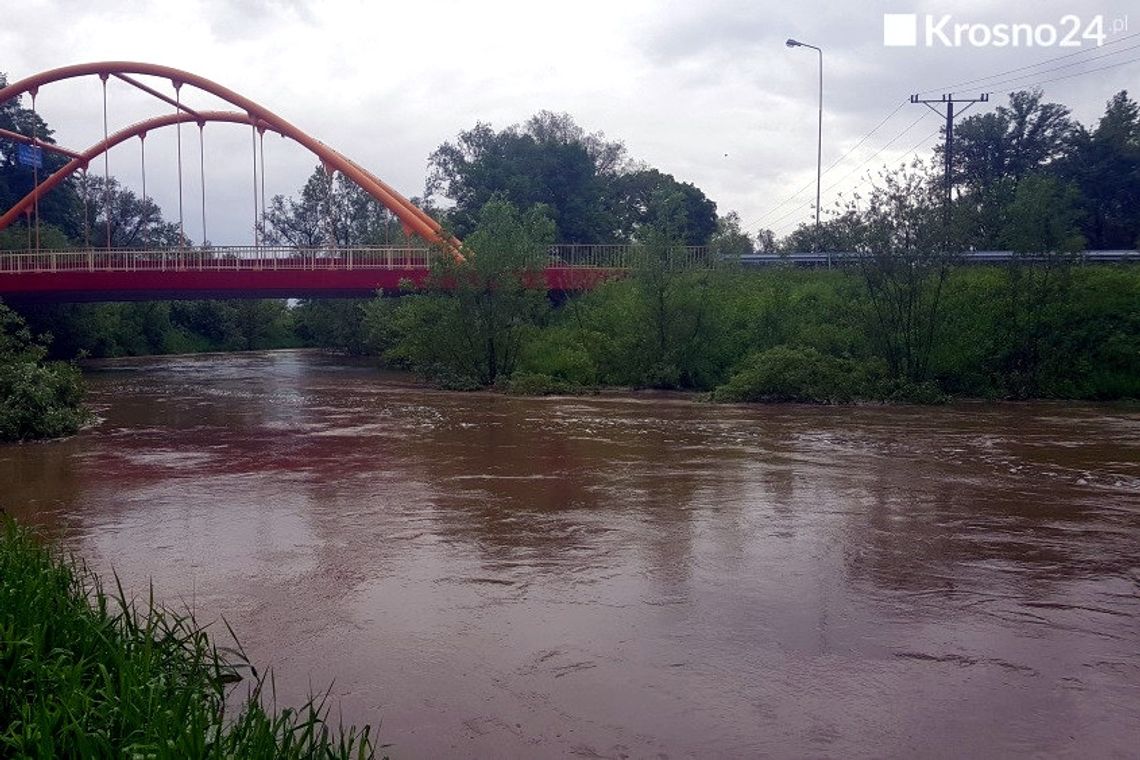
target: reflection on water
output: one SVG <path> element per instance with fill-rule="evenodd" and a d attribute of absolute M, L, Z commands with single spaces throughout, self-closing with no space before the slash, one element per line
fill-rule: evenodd
<path fill-rule="evenodd" d="M 4 508 L 57 534 L 101 570 L 113 568 L 137 591 L 152 577 L 159 597 L 232 622 L 254 660 L 276 666 L 279 697 L 292 701 L 332 681 L 346 721 L 382 721 L 394 757 L 629 757 L 1131 755 L 1140 742 L 1140 415 L 1135 408 L 1050 404 L 902 408 L 724 407 L 661 396 L 531 399 L 428 391 L 369 369 L 302 351 L 112 362 L 90 376 L 101 424 L 69 441 L 0 447 Z"/>

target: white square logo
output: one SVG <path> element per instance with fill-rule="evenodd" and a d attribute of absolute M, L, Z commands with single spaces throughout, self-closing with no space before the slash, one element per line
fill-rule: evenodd
<path fill-rule="evenodd" d="M 917 14 L 883 14 L 883 46 L 908 46 L 912 47 L 917 45 Z"/>

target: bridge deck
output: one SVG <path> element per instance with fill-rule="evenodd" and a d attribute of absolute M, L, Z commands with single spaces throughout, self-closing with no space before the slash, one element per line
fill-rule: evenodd
<path fill-rule="evenodd" d="M 99 249 L 0 254 L 0 298 L 16 301 L 55 301 L 62 302 L 223 298 L 369 297 L 380 291 L 393 293 L 408 285 L 422 286 L 429 273 L 434 250 L 414 247 L 387 247 L 301 250 L 250 247 L 205 250 L 189 249 L 118 250 Z M 545 271 L 545 285 L 549 291 L 573 291 L 591 288 L 601 280 L 620 274 L 621 266 L 602 266 L 596 251 L 572 265 L 553 259 Z"/>

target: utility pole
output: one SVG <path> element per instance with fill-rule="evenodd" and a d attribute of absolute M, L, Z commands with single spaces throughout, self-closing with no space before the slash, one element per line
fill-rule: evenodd
<path fill-rule="evenodd" d="M 917 93 L 911 96 L 909 101 L 913 104 L 923 104 L 945 119 L 945 212 L 947 228 L 949 227 L 952 199 L 953 177 L 953 125 L 955 117 L 963 113 L 975 104 L 981 102 L 989 102 L 989 93 L 983 93 L 977 98 L 956 98 L 951 94 L 944 94 L 938 99 L 921 99 Z M 955 104 L 965 104 L 964 108 L 956 112 Z M 941 105 L 945 107 L 945 112 L 941 109 Z M 936 108 L 935 103 L 940 107 Z"/>

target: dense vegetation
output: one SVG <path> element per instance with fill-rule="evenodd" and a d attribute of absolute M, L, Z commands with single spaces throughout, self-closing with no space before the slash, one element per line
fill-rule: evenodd
<path fill-rule="evenodd" d="M 336 730 L 326 722 L 327 707 L 323 699 L 312 699 L 299 709 L 270 707 L 272 681 L 251 666 L 239 648 L 219 648 L 191 617 L 156 606 L 152 598 L 140 604 L 127 599 L 119 585 L 111 594 L 86 567 L 38 543 L 27 531 L 6 518 L 0 519 L 0 755 L 7 757 L 50 758 L 372 758 L 371 728 Z M 250 683 L 245 698 L 236 704 L 227 696 L 242 681 Z"/>
<path fill-rule="evenodd" d="M 19 311 L 33 331 L 52 333 L 51 354 L 56 357 L 111 357 L 211 351 L 258 350 L 301 346 L 305 326 L 296 322 L 294 313 L 281 300 L 234 300 L 230 301 L 193 301 L 86 304 L 18 305 Z"/>
<path fill-rule="evenodd" d="M 489 326 L 475 317 L 475 309 L 448 295 L 429 292 L 363 303 L 309 302 L 298 309 L 311 315 L 336 312 L 335 331 L 316 335 L 327 346 L 375 354 L 388 366 L 414 369 L 448 387 L 474 387 L 493 382 L 506 389 L 529 393 L 570 391 L 610 385 L 715 391 L 716 400 L 788 400 L 840 402 L 864 399 L 935 401 L 947 395 L 998 398 L 1068 398 L 1107 399 L 1140 397 L 1140 270 L 1134 267 L 1062 265 L 1048 276 L 1014 267 L 953 267 L 945 274 L 940 307 L 929 324 L 897 323 L 885 335 L 861 272 L 849 270 L 826 272 L 783 268 L 749 272 L 729 269 L 694 272 L 643 272 L 555 306 L 533 300 L 516 320 L 497 312 L 518 343 L 492 378 L 480 368 L 491 352 L 476 337 Z M 909 333 L 925 331 L 934 328 L 920 361 L 890 363 L 890 345 L 905 345 Z"/>
<path fill-rule="evenodd" d="M 60 436 L 74 433 L 90 416 L 82 405 L 83 387 L 79 371 L 71 364 L 45 361 L 47 338 L 37 339 L 20 317 L 0 303 L 0 442 Z"/>

